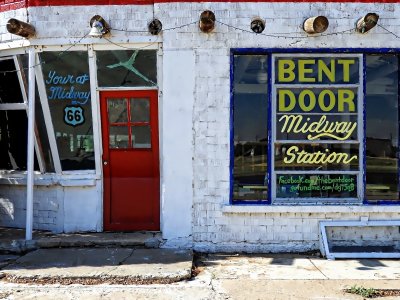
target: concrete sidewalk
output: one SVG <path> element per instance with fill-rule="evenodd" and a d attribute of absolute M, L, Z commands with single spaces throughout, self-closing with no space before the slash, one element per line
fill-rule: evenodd
<path fill-rule="evenodd" d="M 188 250 L 160 249 L 105 248 L 61 248 L 59 249 L 40 249 L 29 253 L 8 264 L 0 272 L 6 281 L 20 283 L 52 283 L 69 284 L 73 283 L 86 284 L 100 284 L 104 283 L 121 284 L 170 283 L 190 278 L 192 266 L 192 252 Z"/>
<path fill-rule="evenodd" d="M 292 254 L 239 254 L 235 255 L 227 254 L 205 254 L 198 261 L 199 266 L 213 273 L 213 278 L 224 279 L 255 279 L 278 280 L 400 280 L 400 260 L 396 259 L 358 259 L 328 260 L 315 256 L 308 256 Z M 400 290 L 400 283 L 398 287 Z"/>
<path fill-rule="evenodd" d="M 166 249 L 157 249 L 161 242 L 159 233 L 118 233 L 54 234 L 39 232 L 35 235 L 34 247 L 40 249 L 24 254 L 16 241 L 23 241 L 23 231 L 0 228 L 0 243 L 15 250 L 13 254 L 0 254 L 0 299 L 117 299 L 276 299 L 349 299 L 362 300 L 362 296 L 345 293 L 344 289 L 354 286 L 384 290 L 390 289 L 395 290 L 393 295 L 381 299 L 400 299 L 400 259 L 351 259 L 330 261 L 313 255 L 279 254 L 196 254 L 192 269 L 193 253 L 188 250 Z"/>
<path fill-rule="evenodd" d="M 346 293 L 345 289 L 355 286 L 385 290 L 391 289 L 394 293 L 390 297 L 378 298 L 383 300 L 400 299 L 400 260 L 365 259 L 355 260 L 341 260 L 329 261 L 318 257 L 290 254 L 196 254 L 195 261 L 197 276 L 187 280 L 190 276 L 192 257 L 189 251 L 161 249 L 95 248 L 41 249 L 23 256 L 0 271 L 5 273 L 7 277 L 0 280 L 0 289 L 4 294 L 6 299 L 86 299 L 205 299 L 210 300 L 221 299 L 272 299 L 276 300 L 299 299 L 337 299 L 362 300 L 363 296 Z"/>

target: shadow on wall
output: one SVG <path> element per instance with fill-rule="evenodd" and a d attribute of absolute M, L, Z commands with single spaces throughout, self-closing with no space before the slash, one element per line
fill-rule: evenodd
<path fill-rule="evenodd" d="M 7 197 L 1 194 L 0 195 L 0 226 L 11 226 L 16 223 L 15 222 L 15 206 L 13 202 Z"/>

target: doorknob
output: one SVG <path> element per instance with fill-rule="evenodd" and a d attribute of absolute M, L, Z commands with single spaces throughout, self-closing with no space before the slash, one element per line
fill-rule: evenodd
<path fill-rule="evenodd" d="M 103 164 L 106 165 L 109 163 L 107 161 L 103 161 Z"/>

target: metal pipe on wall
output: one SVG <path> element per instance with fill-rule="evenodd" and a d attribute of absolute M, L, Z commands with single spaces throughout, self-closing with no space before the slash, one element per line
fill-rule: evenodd
<path fill-rule="evenodd" d="M 27 154 L 27 192 L 26 215 L 26 240 L 32 240 L 33 216 L 33 198 L 34 176 L 34 142 L 35 106 L 35 64 L 36 66 L 35 52 L 32 46 L 29 50 L 29 59 L 28 82 L 28 131 Z"/>

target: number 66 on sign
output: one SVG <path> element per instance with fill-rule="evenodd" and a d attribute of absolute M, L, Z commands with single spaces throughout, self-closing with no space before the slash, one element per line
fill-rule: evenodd
<path fill-rule="evenodd" d="M 64 109 L 64 122 L 68 125 L 73 126 L 77 126 L 84 123 L 85 122 L 84 113 L 84 109 L 80 106 L 66 106 Z"/>

